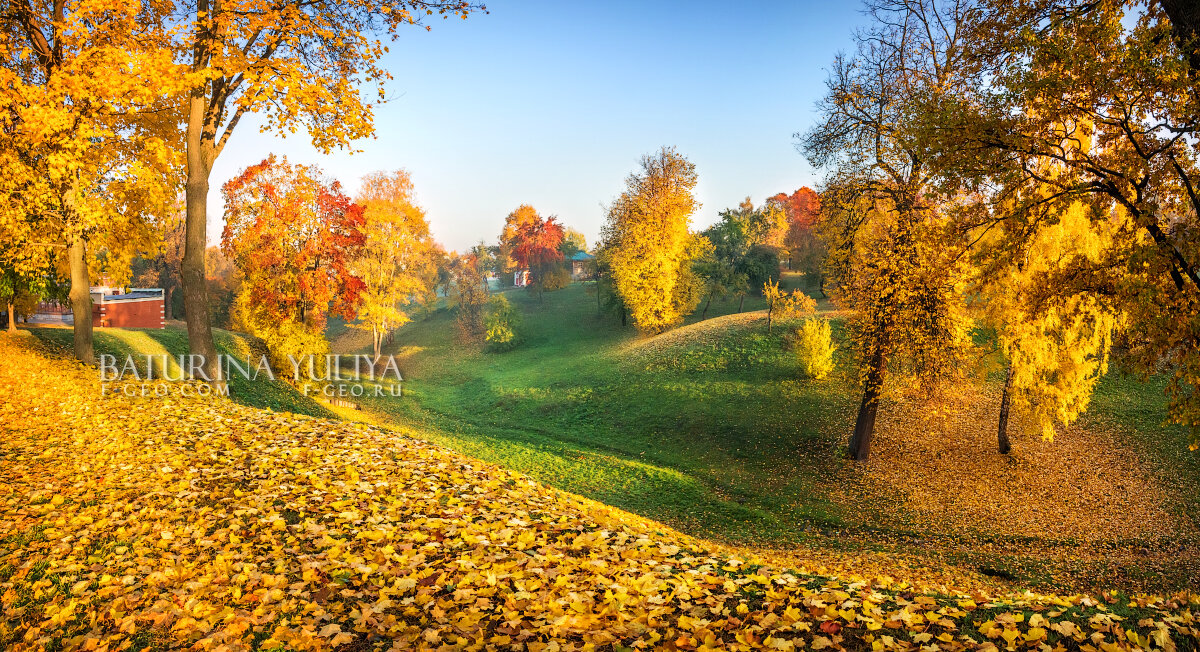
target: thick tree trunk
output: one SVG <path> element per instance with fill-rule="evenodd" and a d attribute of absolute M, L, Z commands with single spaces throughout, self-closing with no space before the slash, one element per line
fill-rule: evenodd
<path fill-rule="evenodd" d="M 74 355 L 79 361 L 90 365 L 95 363 L 92 327 L 92 302 L 90 294 L 90 282 L 86 258 L 86 243 L 82 236 L 78 236 L 71 244 L 68 257 L 71 279 L 69 297 L 73 314 L 73 341 Z"/>
<path fill-rule="evenodd" d="M 1200 34 L 1200 7 L 1190 0 L 1162 0 L 1161 4 L 1168 18 L 1178 46 L 1183 52 L 1189 63 L 1189 75 L 1194 77 L 1200 73 L 1200 42 L 1196 42 Z"/>
<path fill-rule="evenodd" d="M 1013 370 L 1010 364 L 1006 376 L 1006 380 L 1002 395 L 998 424 L 998 447 L 1001 454 L 1009 454 L 1011 450 L 1011 446 L 1007 431 L 1011 404 L 1010 394 L 1013 376 Z"/>
<path fill-rule="evenodd" d="M 871 357 L 862 400 L 856 421 L 854 432 L 850 440 L 848 455 L 850 459 L 857 461 L 868 461 L 871 441 L 873 434 L 885 369 L 885 360 L 880 346 Z"/>
<path fill-rule="evenodd" d="M 184 252 L 181 263 L 181 281 L 190 352 L 204 357 L 203 369 L 209 380 L 215 382 L 220 380 L 220 372 L 209 319 L 205 253 L 207 245 L 207 201 L 211 165 L 202 136 L 205 106 L 203 88 L 193 92 L 189 102 L 189 112 L 186 143 L 187 177 L 185 192 L 186 211 Z"/>
<path fill-rule="evenodd" d="M 746 294 L 741 294 L 743 295 L 740 295 L 738 312 L 741 313 L 743 310 L 745 295 Z"/>
<path fill-rule="evenodd" d="M 13 301 L 7 301 L 7 310 L 8 320 L 7 329 L 9 333 L 15 333 L 17 329 L 16 327 L 15 308 Z"/>
<path fill-rule="evenodd" d="M 169 285 L 164 290 L 164 320 L 173 320 L 172 305 L 172 297 L 173 287 Z"/>

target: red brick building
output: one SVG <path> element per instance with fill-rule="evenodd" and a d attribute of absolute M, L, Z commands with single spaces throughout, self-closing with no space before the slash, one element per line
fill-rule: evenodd
<path fill-rule="evenodd" d="M 98 327 L 149 328 L 161 329 L 165 327 L 164 313 L 165 309 L 164 297 L 162 289 L 133 289 L 125 294 L 93 294 L 93 325 Z"/>

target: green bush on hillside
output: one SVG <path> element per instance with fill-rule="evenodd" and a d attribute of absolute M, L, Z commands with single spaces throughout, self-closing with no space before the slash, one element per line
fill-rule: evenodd
<path fill-rule="evenodd" d="M 569 269 L 564 263 L 554 263 L 549 265 L 542 271 L 540 282 L 542 291 L 553 291 L 560 290 L 568 286 L 571 281 L 571 274 Z"/>
<path fill-rule="evenodd" d="M 520 322 L 520 314 L 504 295 L 496 295 L 490 300 L 485 325 L 487 347 L 489 351 L 496 352 L 510 351 L 518 346 L 521 340 L 519 332 Z"/>
<path fill-rule="evenodd" d="M 818 380 L 825 378 L 834 369 L 833 354 L 836 348 L 832 342 L 832 333 L 830 324 L 827 319 L 816 317 L 811 317 L 804 320 L 797 332 L 795 351 L 801 366 L 808 377 Z"/>

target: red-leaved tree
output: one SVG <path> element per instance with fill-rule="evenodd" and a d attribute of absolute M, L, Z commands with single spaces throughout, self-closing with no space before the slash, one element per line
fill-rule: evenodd
<path fill-rule="evenodd" d="M 529 269 L 531 277 L 531 287 L 537 291 L 540 297 L 545 288 L 545 281 L 552 272 L 554 266 L 562 260 L 563 256 L 559 248 L 565 236 L 564 229 L 554 216 L 545 218 L 535 215 L 533 218 L 521 223 L 517 227 L 513 242 L 512 256 L 520 266 Z"/>
<path fill-rule="evenodd" d="M 314 166 L 292 165 L 271 155 L 260 163 L 249 167 L 223 186 L 226 222 L 221 245 L 244 277 L 236 303 L 234 321 L 265 340 L 278 362 L 288 355 L 319 354 L 326 349 L 323 330 L 327 316 L 333 314 L 352 319 L 365 284 L 348 269 L 356 250 L 363 245 L 363 209 L 342 192 L 340 183 L 326 179 L 320 169 Z"/>
<path fill-rule="evenodd" d="M 811 282 L 816 282 L 819 288 L 823 283 L 822 269 L 826 255 L 826 248 L 816 233 L 816 225 L 821 209 L 821 198 L 817 192 L 806 186 L 791 194 L 779 193 L 769 199 L 783 206 L 788 219 L 788 227 L 784 242 L 789 254 L 789 269 L 804 272 Z"/>

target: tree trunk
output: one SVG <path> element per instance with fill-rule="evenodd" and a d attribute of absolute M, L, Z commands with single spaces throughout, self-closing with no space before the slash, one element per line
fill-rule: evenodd
<path fill-rule="evenodd" d="M 172 305 L 172 298 L 173 286 L 168 285 L 164 289 L 164 320 L 173 320 Z"/>
<path fill-rule="evenodd" d="M 381 356 L 381 348 L 383 336 L 377 324 L 372 324 L 373 351 L 374 355 L 372 362 L 373 371 Z"/>
<path fill-rule="evenodd" d="M 850 459 L 857 461 L 868 461 L 870 449 L 885 369 L 885 362 L 882 347 L 877 347 L 870 360 L 862 401 L 857 417 L 854 432 L 850 440 L 848 455 Z"/>
<path fill-rule="evenodd" d="M 185 191 L 186 211 L 184 252 L 181 263 L 181 284 L 184 295 L 184 305 L 190 352 L 203 356 L 203 368 L 210 381 L 220 381 L 220 372 L 209 319 L 205 253 L 207 242 L 207 200 L 211 162 L 206 154 L 206 144 L 201 140 L 205 109 L 204 87 L 193 90 L 190 98 L 186 142 L 187 178 Z"/>
<path fill-rule="evenodd" d="M 69 265 L 71 277 L 69 296 L 73 314 L 73 345 L 75 358 L 89 366 L 95 363 L 92 327 L 92 303 L 90 293 L 90 282 L 86 259 L 86 244 L 81 234 L 75 238 L 69 249 Z"/>
<path fill-rule="evenodd" d="M 1013 370 L 1010 364 L 1007 372 L 1005 385 L 1003 390 L 998 423 L 998 441 L 999 453 L 1007 455 L 1011 450 L 1011 446 L 1007 431 L 1011 404 L 1010 395 L 1013 377 Z"/>
<path fill-rule="evenodd" d="M 740 314 L 743 310 L 745 294 L 744 293 L 740 295 L 739 302 L 739 307 L 738 311 Z"/>
<path fill-rule="evenodd" d="M 701 320 L 705 319 L 713 298 L 714 292 L 710 292 L 702 312 Z"/>
<path fill-rule="evenodd" d="M 15 310 L 14 304 L 11 300 L 7 302 L 8 323 L 7 327 L 8 333 L 15 333 L 17 329 L 16 327 Z"/>
<path fill-rule="evenodd" d="M 624 327 L 627 325 L 627 311 L 624 305 L 622 305 L 621 310 L 621 326 Z"/>

